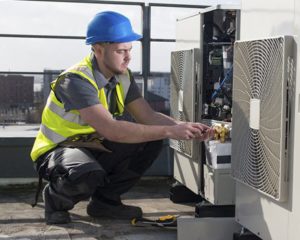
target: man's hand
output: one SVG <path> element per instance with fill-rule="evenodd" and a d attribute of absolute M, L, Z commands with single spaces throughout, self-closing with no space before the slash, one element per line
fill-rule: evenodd
<path fill-rule="evenodd" d="M 202 135 L 196 136 L 196 137 L 195 139 L 202 141 L 208 140 L 213 138 L 214 136 L 214 132 L 215 132 L 213 128 L 209 128 L 202 132 Z"/>
<path fill-rule="evenodd" d="M 171 130 L 171 134 L 170 138 L 178 140 L 189 140 L 196 139 L 202 141 L 206 140 L 214 136 L 214 130 L 211 128 L 203 124 L 199 123 L 185 122 L 183 122 L 176 125 L 173 125 Z"/>

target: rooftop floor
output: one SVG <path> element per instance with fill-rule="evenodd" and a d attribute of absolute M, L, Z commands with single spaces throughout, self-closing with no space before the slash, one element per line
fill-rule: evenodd
<path fill-rule="evenodd" d="M 169 240 L 178 238 L 176 228 L 163 228 L 151 226 L 147 227 L 140 227 L 132 226 L 129 221 L 124 220 L 96 219 L 89 217 L 86 212 L 87 201 L 78 203 L 71 212 L 72 223 L 63 225 L 46 225 L 44 222 L 44 205 L 41 199 L 36 207 L 32 208 L 30 204 L 34 201 L 35 188 L 28 186 L 16 186 L 14 187 L 0 187 L 0 239 L 20 240 L 55 239 L 83 239 L 87 240 L 98 239 L 106 239 L 123 240 L 127 239 L 134 240 Z M 129 192 L 123 196 L 124 203 L 139 206 L 143 209 L 144 217 L 155 219 L 161 216 L 170 214 L 177 215 L 194 215 L 194 204 L 175 204 L 169 200 L 169 191 L 171 180 L 167 178 L 159 178 L 149 177 L 143 179 Z"/>

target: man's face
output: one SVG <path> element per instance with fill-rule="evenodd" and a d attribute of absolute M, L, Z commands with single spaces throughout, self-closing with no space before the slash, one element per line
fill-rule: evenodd
<path fill-rule="evenodd" d="M 101 45 L 99 51 L 100 49 L 101 53 L 97 58 L 98 62 L 100 59 L 100 66 L 104 67 L 103 71 L 107 71 L 113 75 L 117 74 L 121 74 L 125 72 L 131 59 L 131 54 L 130 52 L 132 48 L 132 44 L 133 43 L 130 42 L 126 43 L 114 43 Z"/>

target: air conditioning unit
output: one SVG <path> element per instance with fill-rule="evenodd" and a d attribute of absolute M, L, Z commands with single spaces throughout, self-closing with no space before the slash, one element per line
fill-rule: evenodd
<path fill-rule="evenodd" d="M 194 14 L 177 20 L 176 27 L 176 49 L 178 50 L 171 53 L 171 89 L 170 108 L 172 117 L 180 121 L 202 122 L 208 125 L 220 124 L 221 125 L 226 124 L 230 125 L 231 111 L 232 65 L 233 43 L 238 36 L 239 30 L 239 12 L 237 7 L 217 5 L 212 7 L 205 8 Z M 193 140 L 170 140 L 170 145 L 174 150 L 174 178 L 195 193 L 200 195 L 212 204 L 223 205 L 232 205 L 234 201 L 234 182 L 231 176 L 230 159 L 229 153 L 231 144 L 222 144 L 214 149 L 211 144 L 205 145 L 201 142 Z M 231 190 L 227 192 L 228 196 L 224 197 L 219 190 L 224 188 L 224 184 Z M 226 164 L 220 164 L 220 158 L 226 158 Z M 210 161 L 216 164 L 210 164 L 207 160 L 206 156 L 211 156 Z M 211 154 L 206 155 L 209 151 L 206 146 L 210 146 Z M 225 78 L 230 80 L 222 85 Z M 227 74 L 229 69 L 231 69 L 230 74 Z M 219 153 L 216 149 L 222 149 Z M 221 168 L 226 166 L 226 169 Z"/>
<path fill-rule="evenodd" d="M 234 57 L 233 98 L 232 148 L 232 174 L 235 179 L 268 196 L 280 202 L 288 200 L 288 154 L 290 126 L 290 118 L 291 86 L 293 86 L 293 42 L 292 37 L 288 36 L 277 37 L 247 41 L 236 41 L 234 48 Z"/>
<path fill-rule="evenodd" d="M 182 121 L 189 121 L 194 122 L 199 120 L 199 116 L 201 116 L 201 86 L 199 81 L 200 67 L 200 49 L 193 49 L 189 50 L 176 51 L 171 53 L 171 84 L 170 82 L 171 94 L 170 100 L 171 110 L 170 115 L 177 120 Z M 200 178 L 201 168 L 201 145 L 199 141 L 192 140 L 188 141 L 184 140 L 170 140 L 170 145 L 174 150 L 174 177 L 194 192 L 198 194 L 200 190 L 201 183 Z"/>
<path fill-rule="evenodd" d="M 201 116 L 201 87 L 199 82 L 200 66 L 200 49 L 193 49 L 189 50 L 177 51 L 171 53 L 171 81 L 170 85 L 171 91 L 170 103 L 171 107 L 171 111 L 170 115 L 177 120 L 187 122 L 194 122 L 199 120 L 199 116 Z M 174 149 L 188 157 L 194 158 L 199 156 L 199 141 L 174 140 L 170 140 L 170 146 Z"/>

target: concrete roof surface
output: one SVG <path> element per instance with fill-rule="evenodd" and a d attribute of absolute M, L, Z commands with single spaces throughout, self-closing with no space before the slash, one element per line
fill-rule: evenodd
<path fill-rule="evenodd" d="M 2 125 L 4 124 L 0 125 L 0 138 L 13 138 L 17 137 L 26 138 L 31 138 L 35 137 L 39 129 L 40 124 L 35 124 L 31 125 L 29 124 L 11 125 Z"/>
<path fill-rule="evenodd" d="M 83 239 L 87 240 L 98 239 L 110 239 L 123 240 L 127 239 L 134 240 L 173 240 L 177 239 L 177 233 L 176 228 L 164 228 L 151 226 L 147 227 L 140 227 L 132 226 L 130 222 L 126 220 L 94 219 L 87 215 L 86 211 L 87 201 L 78 203 L 75 208 L 70 211 L 72 220 L 71 224 L 57 225 L 46 225 L 44 222 L 44 204 L 40 198 L 37 207 L 33 208 L 29 205 L 33 202 L 35 193 L 35 188 L 27 185 L 24 186 L 0 187 L 0 239 L 20 240 L 57 239 Z M 177 215 L 194 215 L 194 204 L 176 204 L 169 200 L 169 192 L 171 180 L 167 178 L 159 178 L 149 177 L 143 179 L 129 192 L 122 196 L 124 203 L 141 207 L 144 213 L 144 217 L 152 219 L 157 219 L 158 217 L 170 214 Z"/>

